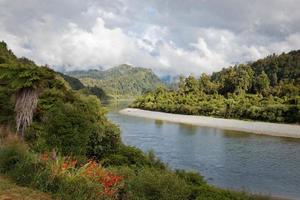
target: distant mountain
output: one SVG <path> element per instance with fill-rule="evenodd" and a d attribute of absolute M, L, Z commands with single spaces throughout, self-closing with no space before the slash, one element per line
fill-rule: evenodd
<path fill-rule="evenodd" d="M 86 86 L 92 87 L 96 86 L 102 88 L 107 94 L 115 97 L 128 96 L 135 96 L 140 95 L 148 91 L 151 91 L 164 84 L 159 78 L 159 77 L 155 75 L 151 69 L 141 68 L 123 64 L 119 66 L 106 70 L 97 70 L 79 71 L 75 71 L 67 72 L 67 75 L 72 76 L 77 78 Z"/>
<path fill-rule="evenodd" d="M 180 77 L 182 76 L 178 75 L 174 76 L 170 75 L 165 75 L 159 78 L 163 81 L 162 82 L 168 87 L 166 88 L 173 89 L 177 89 L 179 87 Z"/>
<path fill-rule="evenodd" d="M 170 75 L 163 75 L 165 76 L 161 76 L 160 78 L 162 81 L 163 82 L 168 85 L 169 85 L 173 83 L 173 79 L 174 77 Z"/>

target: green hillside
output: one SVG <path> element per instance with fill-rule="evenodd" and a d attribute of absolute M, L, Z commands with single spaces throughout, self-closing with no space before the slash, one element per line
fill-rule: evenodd
<path fill-rule="evenodd" d="M 87 86 L 96 86 L 101 88 L 109 95 L 116 97 L 127 96 L 127 97 L 140 95 L 148 91 L 154 90 L 159 86 L 163 84 L 159 78 L 153 73 L 151 69 L 140 68 L 138 67 L 133 67 L 129 65 L 122 65 L 106 70 L 101 71 L 99 70 L 77 71 L 73 71 L 66 73 L 69 75 L 74 77 L 79 78 L 82 83 Z"/>
<path fill-rule="evenodd" d="M 105 103 L 112 99 L 112 97 L 106 94 L 106 93 L 102 88 L 95 86 L 86 86 L 78 79 L 74 77 L 70 76 L 61 73 L 57 73 L 63 77 L 63 78 L 73 90 L 79 90 L 84 93 L 87 94 L 94 95 L 98 97 L 101 101 L 103 103 Z"/>
<path fill-rule="evenodd" d="M 211 116 L 226 118 L 246 119 L 264 121 L 294 123 L 300 123 L 300 50 L 293 51 L 279 55 L 272 55 L 252 63 L 242 64 L 222 69 L 222 70 L 211 75 L 203 74 L 198 78 L 191 76 L 186 78 L 181 77 L 178 88 L 172 89 L 160 88 L 153 92 L 148 93 L 134 102 L 131 107 L 174 113 Z"/>

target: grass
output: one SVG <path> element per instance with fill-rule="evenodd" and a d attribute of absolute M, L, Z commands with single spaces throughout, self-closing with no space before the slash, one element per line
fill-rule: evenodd
<path fill-rule="evenodd" d="M 37 191 L 34 190 L 26 187 L 21 187 L 16 185 L 13 181 L 8 178 L 4 176 L 0 176 L 0 200 L 50 200 L 52 199 L 50 195 L 48 194 Z"/>

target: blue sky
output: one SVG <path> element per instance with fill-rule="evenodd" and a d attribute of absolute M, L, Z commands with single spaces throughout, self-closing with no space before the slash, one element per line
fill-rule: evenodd
<path fill-rule="evenodd" d="M 261 58 L 272 53 L 281 53 L 300 48 L 300 0 L 184 0 L 151 0 L 147 1 L 135 0 L 46 0 L 0 0 L 0 39 L 7 42 L 9 47 L 19 56 L 25 56 L 31 58 L 39 64 L 47 64 L 56 69 L 64 70 L 87 69 L 103 67 L 107 68 L 125 63 L 137 66 L 151 68 L 155 71 L 162 74 L 190 74 L 199 75 L 204 72 L 208 73 L 236 63 L 245 62 Z"/>

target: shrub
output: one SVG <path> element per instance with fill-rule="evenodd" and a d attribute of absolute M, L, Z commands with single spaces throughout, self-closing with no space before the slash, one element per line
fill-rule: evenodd
<path fill-rule="evenodd" d="M 171 172 L 165 170 L 161 170 L 153 168 L 146 168 L 148 167 L 139 169 L 136 173 L 131 173 L 126 170 L 125 171 L 128 177 L 125 178 L 125 184 L 127 195 L 130 199 L 149 200 L 177 200 L 187 199 L 190 193 L 189 188 L 185 181 L 180 178 L 175 174 Z"/>
<path fill-rule="evenodd" d="M 1 86 L 0 87 L 0 124 L 13 124 L 14 122 L 14 106 L 12 100 L 11 101 L 12 90 L 10 90 Z"/>
<path fill-rule="evenodd" d="M 142 167 L 146 166 L 150 167 L 154 167 L 160 169 L 165 169 L 167 168 L 165 164 L 161 162 L 158 158 L 156 158 L 154 152 L 150 151 L 146 154 L 136 147 L 128 146 L 122 144 L 118 149 L 117 151 L 107 156 L 103 159 L 101 160 L 101 164 L 104 166 L 123 166 Z"/>
<path fill-rule="evenodd" d="M 116 152 L 121 144 L 120 135 L 120 130 L 114 125 L 109 122 L 105 122 L 100 125 L 94 125 L 91 131 L 90 135 L 89 140 L 86 146 L 87 150 L 87 154 L 86 152 L 87 157 L 100 160 L 101 159 Z"/>
<path fill-rule="evenodd" d="M 3 144 L 0 148 L 0 173 L 2 173 L 6 174 L 14 170 L 19 162 L 24 162 L 25 158 L 26 160 L 26 155 L 27 149 L 25 145 L 20 145 L 17 140 L 17 138 L 6 138 L 6 142 L 5 147 Z"/>

